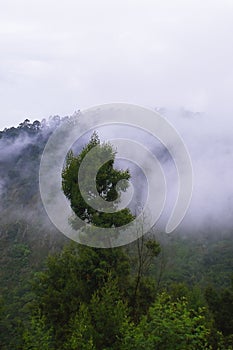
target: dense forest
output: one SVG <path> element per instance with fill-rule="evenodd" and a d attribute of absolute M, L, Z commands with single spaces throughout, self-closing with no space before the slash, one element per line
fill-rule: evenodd
<path fill-rule="evenodd" d="M 41 202 L 38 175 L 41 156 L 47 141 L 53 130 L 67 119 L 56 116 L 47 120 L 32 122 L 27 119 L 17 127 L 13 127 L 0 132 L 1 155 L 0 160 L 0 206 L 1 210 L 0 233 L 1 266 L 0 277 L 0 349 L 7 350 L 18 349 L 99 350 L 116 349 L 123 350 L 138 349 L 152 350 L 199 349 L 233 350 L 233 237 L 232 230 L 218 231 L 208 227 L 195 234 L 178 230 L 174 233 L 169 235 L 154 229 L 134 242 L 123 247 L 104 249 L 90 247 L 70 241 L 55 228 L 49 220 Z M 75 214 L 87 221 L 101 227 L 120 226 L 133 220 L 133 214 L 127 208 L 113 214 L 99 213 L 86 204 L 81 197 L 76 178 L 80 163 L 88 150 L 96 146 L 100 147 L 100 152 L 111 152 L 113 159 L 104 165 L 97 175 L 97 189 L 105 201 L 111 201 L 117 197 L 116 185 L 119 180 L 128 179 L 131 175 L 127 170 L 114 169 L 114 153 L 110 145 L 101 143 L 95 132 L 89 140 L 80 145 L 78 154 L 69 153 L 62 175 L 62 188 Z"/>

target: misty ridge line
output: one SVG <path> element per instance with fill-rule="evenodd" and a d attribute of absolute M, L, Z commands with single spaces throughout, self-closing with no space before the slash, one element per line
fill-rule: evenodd
<path fill-rule="evenodd" d="M 216 229 L 231 230 L 233 218 L 233 187 L 232 183 L 233 173 L 233 142 L 227 121 L 221 125 L 219 121 L 204 114 L 181 110 L 172 111 L 167 109 L 155 109 L 161 114 L 174 126 L 183 139 L 191 156 L 194 174 L 194 189 L 190 207 L 187 214 L 178 230 L 202 229 L 206 227 Z M 43 211 L 42 205 L 38 191 L 38 175 L 40 158 L 47 140 L 56 127 L 73 117 L 63 117 L 55 116 L 48 119 L 31 123 L 27 119 L 17 127 L 4 129 L 0 134 L 0 208 L 3 214 L 10 210 L 18 217 L 26 216 L 28 220 L 33 221 L 36 216 L 38 220 L 38 210 L 42 218 L 46 215 Z M 144 142 L 147 147 L 153 150 L 163 167 L 171 194 L 168 198 L 167 209 L 161 219 L 162 227 L 174 200 L 175 190 L 177 183 L 174 164 L 162 145 L 156 144 L 146 135 L 138 135 L 136 130 L 125 129 L 123 135 L 129 138 Z M 117 131 L 108 128 L 104 130 L 97 130 L 102 141 L 115 136 Z M 78 142 L 73 148 L 77 151 L 87 143 L 91 133 Z M 132 168 L 132 178 L 141 179 L 140 174 Z M 23 197 L 22 192 L 28 192 L 34 194 L 29 198 Z M 137 193 L 136 201 L 143 201 L 141 194 Z M 141 189 L 135 181 L 136 192 Z M 23 183 L 24 190 L 16 187 Z M 31 206 L 31 198 L 35 200 Z M 23 202 L 20 205 L 20 197 Z M 73 114 L 77 116 L 80 112 Z"/>

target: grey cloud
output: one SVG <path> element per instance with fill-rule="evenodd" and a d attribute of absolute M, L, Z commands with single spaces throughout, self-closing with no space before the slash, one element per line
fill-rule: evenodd
<path fill-rule="evenodd" d="M 230 1 L 192 1 L 187 2 L 179 0 L 171 1 L 119 1 L 115 3 L 104 0 L 96 2 L 90 1 L 41 1 L 35 4 L 27 0 L 19 1 L 11 0 L 2 4 L 0 17 L 1 21 L 0 32 L 1 57 L 0 76 L 1 112 L 0 127 L 11 126 L 30 116 L 39 119 L 55 113 L 62 115 L 70 114 L 78 108 L 84 109 L 94 105 L 112 102 L 127 102 L 152 107 L 156 105 L 170 107 L 183 106 L 189 110 L 209 112 L 218 119 L 221 112 L 231 117 L 233 111 L 231 99 L 231 93 L 233 85 L 232 59 L 233 53 L 232 33 L 233 27 L 232 17 L 233 7 Z"/>

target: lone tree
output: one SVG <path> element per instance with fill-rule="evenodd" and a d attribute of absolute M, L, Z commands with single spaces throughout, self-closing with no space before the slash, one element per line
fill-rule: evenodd
<path fill-rule="evenodd" d="M 93 174 L 93 169 L 105 159 L 109 159 L 102 165 L 97 174 L 96 179 L 96 187 L 98 195 L 105 201 L 110 202 L 119 200 L 120 196 L 120 191 L 126 191 L 128 185 L 127 181 L 130 177 L 130 174 L 128 170 L 119 170 L 114 168 L 115 157 L 116 153 L 111 145 L 107 143 L 100 144 L 100 140 L 96 132 L 94 132 L 89 143 L 85 146 L 79 155 L 75 156 L 72 151 L 68 153 L 65 166 L 62 173 L 62 188 L 65 195 L 70 200 L 71 208 L 78 217 L 87 223 L 90 223 L 98 227 L 110 228 L 111 227 L 119 227 L 132 221 L 134 217 L 128 208 L 113 212 L 106 212 L 93 208 L 88 202 L 95 198 L 96 194 L 91 191 L 87 188 L 90 178 Z M 78 175 L 81 165 L 88 153 L 90 154 L 88 162 L 83 179 L 88 195 L 87 201 L 84 199 L 81 193 Z M 97 152 L 89 153 L 89 152 L 96 147 Z"/>

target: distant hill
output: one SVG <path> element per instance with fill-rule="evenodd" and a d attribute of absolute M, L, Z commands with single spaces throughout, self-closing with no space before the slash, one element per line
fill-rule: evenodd
<path fill-rule="evenodd" d="M 61 117 L 56 116 L 47 121 L 35 121 L 31 124 L 29 120 L 26 120 L 17 127 L 8 128 L 0 132 L 0 208 L 1 212 L 0 223 L 0 262 L 1 266 L 0 275 L 0 293 L 4 294 L 19 287 L 21 279 L 27 279 L 33 270 L 40 267 L 48 253 L 53 252 L 58 249 L 66 240 L 64 236 L 55 228 L 49 220 L 42 204 L 39 192 L 39 166 L 42 153 L 49 136 L 53 131 L 62 121 Z"/>
<path fill-rule="evenodd" d="M 43 269 L 45 260 L 48 255 L 61 249 L 68 239 L 56 229 L 50 221 L 43 207 L 39 191 L 39 169 L 41 156 L 47 141 L 53 130 L 67 119 L 55 116 L 47 120 L 31 122 L 27 119 L 17 127 L 8 128 L 0 132 L 0 266 L 0 308 L 3 301 L 4 312 L 9 322 L 9 331 L 10 337 L 14 337 L 15 325 L 23 318 L 22 314 L 27 313 L 24 305 L 29 305 L 32 297 L 29 286 L 29 280 L 34 272 Z M 184 282 L 191 286 L 197 285 L 204 289 L 208 284 L 213 284 L 218 288 L 229 285 L 233 269 L 233 239 L 232 230 L 214 232 L 205 228 L 194 235 L 185 232 L 166 235 L 157 231 L 156 236 L 162 246 L 162 252 L 158 260 L 159 264 L 155 265 L 151 272 L 156 276 L 160 289 L 172 282 Z M 161 159 L 167 160 L 167 153 L 161 154 Z M 7 343 L 9 338 L 1 341 Z"/>

